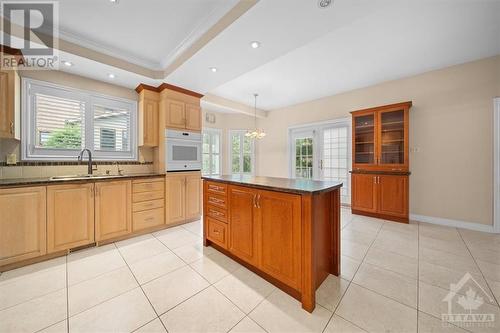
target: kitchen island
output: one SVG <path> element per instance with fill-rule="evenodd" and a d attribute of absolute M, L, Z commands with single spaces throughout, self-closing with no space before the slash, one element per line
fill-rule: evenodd
<path fill-rule="evenodd" d="M 315 291 L 329 274 L 340 276 L 340 194 L 341 182 L 321 181 L 267 177 L 254 177 L 246 175 L 223 175 L 217 176 L 203 177 L 203 200 L 204 246 L 211 245 L 258 274 L 301 302 L 304 309 L 312 313 L 315 307 Z"/>

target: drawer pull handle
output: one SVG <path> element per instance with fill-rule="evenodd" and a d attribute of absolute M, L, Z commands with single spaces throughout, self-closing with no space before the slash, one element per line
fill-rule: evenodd
<path fill-rule="evenodd" d="M 209 201 L 215 203 L 223 203 L 224 201 L 225 200 L 214 198 L 215 197 L 210 197 Z"/>
<path fill-rule="evenodd" d="M 209 185 L 209 189 L 211 189 L 217 191 L 223 191 L 223 188 L 215 185 Z"/>
<path fill-rule="evenodd" d="M 219 231 L 215 230 L 212 232 L 217 235 L 219 235 Z"/>
<path fill-rule="evenodd" d="M 217 211 L 211 209 L 210 212 L 212 214 L 216 216 L 224 216 L 224 214 Z"/>

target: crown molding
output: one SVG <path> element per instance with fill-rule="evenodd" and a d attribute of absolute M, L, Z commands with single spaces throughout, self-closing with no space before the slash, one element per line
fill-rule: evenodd
<path fill-rule="evenodd" d="M 204 95 L 187 89 L 166 83 L 162 83 L 160 86 L 156 87 L 149 85 L 145 84 L 141 84 L 135 88 L 135 92 L 139 93 L 144 90 L 147 90 L 160 93 L 162 91 L 166 89 L 167 89 L 181 93 L 198 98 L 202 98 Z"/>

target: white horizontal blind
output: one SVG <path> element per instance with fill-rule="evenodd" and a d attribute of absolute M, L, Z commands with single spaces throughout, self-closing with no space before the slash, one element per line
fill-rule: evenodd
<path fill-rule="evenodd" d="M 130 110 L 115 108 L 111 108 L 100 105 L 94 105 L 93 127 L 94 129 L 94 149 L 97 151 L 105 151 L 126 152 L 130 150 L 130 144 L 131 114 Z"/>
<path fill-rule="evenodd" d="M 22 160 L 75 160 L 80 150 L 88 147 L 96 160 L 135 160 L 137 156 L 137 108 L 137 102 L 118 98 L 100 95 L 41 81 L 23 78 L 22 92 Z"/>
<path fill-rule="evenodd" d="M 85 103 L 81 101 L 66 98 L 62 98 L 39 93 L 34 93 L 36 121 L 35 124 L 35 144 L 37 148 L 66 149 L 82 149 L 85 145 L 85 133 L 84 129 L 85 113 Z"/>

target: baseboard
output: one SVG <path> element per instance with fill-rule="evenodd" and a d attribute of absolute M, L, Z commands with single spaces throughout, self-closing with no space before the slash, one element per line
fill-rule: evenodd
<path fill-rule="evenodd" d="M 487 225 L 457 220 L 443 218 L 437 217 L 427 216 L 415 214 L 410 214 L 410 220 L 411 220 L 433 224 L 446 226 L 459 228 L 490 233 L 499 233 L 499 231 L 495 231 L 493 225 Z"/>

